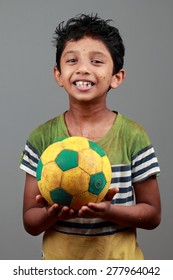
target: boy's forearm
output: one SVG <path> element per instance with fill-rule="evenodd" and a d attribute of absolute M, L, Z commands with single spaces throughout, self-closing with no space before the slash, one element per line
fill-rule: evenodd
<path fill-rule="evenodd" d="M 31 208 L 25 212 L 23 216 L 23 219 L 25 230 L 32 235 L 36 236 L 47 230 L 49 228 L 57 221 L 57 217 L 49 216 L 48 213 L 45 208 Z"/>
<path fill-rule="evenodd" d="M 157 227 L 159 225 L 160 221 L 160 215 L 159 211 L 151 205 L 143 203 L 140 203 L 133 206 L 131 206 L 111 205 L 111 206 L 109 210 L 106 214 L 105 219 L 116 223 L 122 226 L 139 228 L 148 229 L 153 229 Z"/>

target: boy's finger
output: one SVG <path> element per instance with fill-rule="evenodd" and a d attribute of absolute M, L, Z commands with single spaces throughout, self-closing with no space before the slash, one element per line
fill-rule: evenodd
<path fill-rule="evenodd" d="M 114 196 L 119 190 L 118 188 L 111 188 L 113 189 L 109 189 L 109 190 L 105 197 L 105 200 L 111 201 Z"/>

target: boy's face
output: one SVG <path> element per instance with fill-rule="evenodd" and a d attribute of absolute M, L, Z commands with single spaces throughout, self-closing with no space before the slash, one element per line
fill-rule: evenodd
<path fill-rule="evenodd" d="M 113 61 L 111 56 L 108 50 L 104 44 L 101 40 L 95 39 L 89 37 L 85 37 L 77 41 L 71 41 L 67 42 L 62 54 L 60 62 L 61 72 L 59 72 L 56 67 L 54 71 L 55 78 L 60 86 L 64 87 L 68 93 L 70 98 L 75 99 L 79 101 L 89 101 L 100 98 L 105 98 L 106 95 L 109 88 L 116 88 L 122 81 L 119 76 L 119 73 L 112 76 L 113 70 Z"/>

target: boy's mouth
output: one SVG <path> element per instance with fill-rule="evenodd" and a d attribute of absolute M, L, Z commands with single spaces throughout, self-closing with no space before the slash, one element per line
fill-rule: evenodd
<path fill-rule="evenodd" d="M 74 84 L 78 87 L 91 87 L 95 84 L 93 82 L 89 81 L 75 81 Z"/>

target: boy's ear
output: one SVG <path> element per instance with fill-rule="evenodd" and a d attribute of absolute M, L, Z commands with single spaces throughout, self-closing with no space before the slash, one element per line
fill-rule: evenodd
<path fill-rule="evenodd" d="M 125 74 L 126 74 L 124 69 L 121 69 L 120 71 L 112 76 L 112 81 L 110 87 L 114 89 L 115 88 L 119 86 L 124 80 L 125 78 Z"/>
<path fill-rule="evenodd" d="M 56 81 L 60 87 L 63 87 L 62 77 L 61 76 L 61 72 L 56 68 L 58 67 L 54 67 L 54 77 Z"/>

